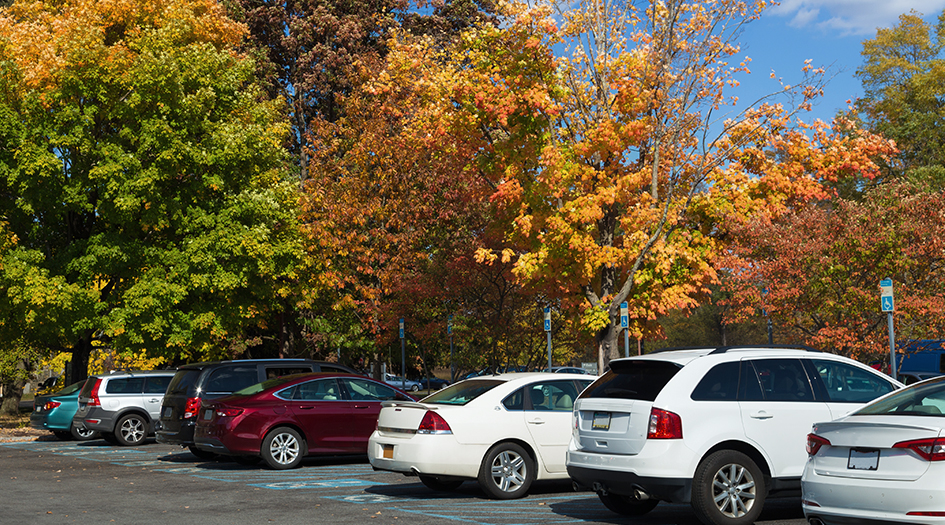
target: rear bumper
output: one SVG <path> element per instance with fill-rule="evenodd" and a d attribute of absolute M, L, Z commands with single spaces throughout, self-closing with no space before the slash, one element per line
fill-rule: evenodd
<path fill-rule="evenodd" d="M 183 447 L 195 445 L 194 434 L 195 426 L 193 422 L 188 423 L 184 422 L 179 425 L 178 430 L 174 431 L 167 428 L 167 423 L 161 420 L 155 433 L 156 441 L 162 444 L 178 445 Z"/>
<path fill-rule="evenodd" d="M 201 439 L 196 440 L 194 446 L 201 450 L 221 455 L 236 455 L 226 447 L 220 440 L 214 439 L 201 438 Z"/>
<path fill-rule="evenodd" d="M 645 492 L 653 498 L 674 503 L 686 503 L 690 502 L 692 480 L 675 478 L 654 478 L 642 477 L 630 472 L 612 471 L 595 469 L 583 467 L 568 466 L 567 470 L 570 477 L 581 487 L 596 491 L 605 491 L 609 493 L 627 496 L 632 496 L 637 489 Z"/>
<path fill-rule="evenodd" d="M 89 407 L 87 411 L 82 415 L 76 414 L 73 419 L 77 426 L 96 431 L 108 433 L 114 432 L 116 420 L 114 412 L 105 410 L 98 407 Z"/>
<path fill-rule="evenodd" d="M 370 438 L 368 444 L 368 459 L 374 469 L 402 473 L 406 475 L 430 475 L 469 479 L 475 479 L 478 475 L 482 459 L 489 446 L 483 445 L 460 445 L 452 435 L 411 435 L 411 437 L 398 437 L 381 435 L 376 430 Z M 388 452 L 385 458 L 385 448 Z"/>

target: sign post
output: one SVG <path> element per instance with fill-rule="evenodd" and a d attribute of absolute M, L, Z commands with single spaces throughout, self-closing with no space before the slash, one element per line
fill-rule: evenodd
<path fill-rule="evenodd" d="M 449 336 L 450 344 L 450 352 L 451 376 L 450 382 L 455 381 L 455 375 L 454 352 L 453 341 L 452 326 L 452 322 L 453 316 L 449 314 L 448 318 L 447 331 Z"/>
<path fill-rule="evenodd" d="M 620 321 L 621 327 L 624 332 L 624 339 L 625 357 L 629 357 L 629 334 L 628 325 L 629 327 L 628 318 L 628 303 L 625 301 L 620 304 Z"/>
<path fill-rule="evenodd" d="M 551 323 L 551 311 L 550 307 L 544 307 L 544 330 L 547 335 L 548 368 L 550 373 L 552 366 L 552 346 Z"/>
<path fill-rule="evenodd" d="M 893 379 L 897 379 L 897 371 L 895 347 L 894 316 L 894 302 L 893 281 L 889 277 L 880 281 L 880 294 L 882 311 L 887 313 L 888 328 L 890 345 L 890 374 Z"/>
<path fill-rule="evenodd" d="M 401 370 L 402 374 L 402 390 L 406 390 L 406 380 L 405 357 L 405 327 L 404 318 L 399 318 L 399 333 L 401 341 L 402 359 L 402 366 Z"/>

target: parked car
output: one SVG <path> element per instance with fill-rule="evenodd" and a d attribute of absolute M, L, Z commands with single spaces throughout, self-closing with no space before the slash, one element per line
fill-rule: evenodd
<path fill-rule="evenodd" d="M 541 372 L 550 373 L 561 373 L 584 374 L 589 374 L 591 373 L 581 367 L 559 366 L 560 367 L 545 368 L 541 370 Z"/>
<path fill-rule="evenodd" d="M 451 384 L 449 380 L 447 380 L 435 377 L 429 378 L 424 377 L 419 380 L 420 388 L 428 390 L 438 390 L 446 387 Z"/>
<path fill-rule="evenodd" d="M 154 424 L 160 413 L 161 403 L 168 385 L 176 372 L 172 370 L 161 370 L 157 371 L 132 371 L 93 376 L 85 382 L 78 397 L 78 408 L 72 421 L 79 427 L 83 427 L 89 431 L 98 431 L 110 443 L 126 446 L 140 445 L 150 435 L 154 434 Z"/>
<path fill-rule="evenodd" d="M 393 386 L 414 392 L 419 391 L 422 387 L 420 382 L 407 379 L 406 380 L 402 377 L 387 373 L 386 372 L 384 381 L 388 384 Z"/>
<path fill-rule="evenodd" d="M 905 385 L 909 385 L 928 379 L 941 376 L 944 374 L 933 372 L 901 372 L 897 374 L 897 379 Z"/>
<path fill-rule="evenodd" d="M 846 416 L 834 421 L 816 423 L 807 439 L 808 461 L 802 477 L 802 505 L 804 513 L 811 524 L 824 525 L 857 523 L 862 524 L 941 524 L 945 518 L 945 485 L 941 483 L 945 473 L 945 376 L 913 385 L 881 398 Z"/>
<path fill-rule="evenodd" d="M 66 387 L 54 393 L 34 397 L 33 411 L 30 417 L 30 426 L 36 429 L 51 430 L 56 437 L 61 440 L 73 440 L 84 441 L 98 438 L 100 434 L 96 431 L 87 429 L 84 425 L 80 425 L 73 420 L 78 408 L 78 400 L 80 392 L 86 380 L 82 380 Z"/>
<path fill-rule="evenodd" d="M 289 375 L 268 380 L 241 390 L 230 396 L 203 402 L 194 435 L 196 447 L 208 453 L 232 456 L 242 459 L 260 457 L 273 469 L 289 469 L 299 465 L 305 455 L 365 454 L 367 447 L 367 440 L 375 428 L 382 401 L 394 400 L 411 401 L 416 399 L 400 390 L 366 377 L 343 374 L 314 373 Z"/>
<path fill-rule="evenodd" d="M 811 349 L 754 346 L 675 350 L 610 361 L 610 370 L 584 391 L 575 403 L 573 437 L 567 455 L 567 472 L 577 484 L 594 490 L 608 510 L 627 515 L 643 515 L 662 501 L 690 504 L 701 522 L 717 525 L 751 523 L 757 519 L 768 496 L 798 490 L 807 456 L 803 447 L 810 424 L 842 416 L 903 385 L 865 365 L 848 358 Z"/>
<path fill-rule="evenodd" d="M 344 373 L 358 375 L 355 370 L 340 364 L 298 359 L 259 359 L 206 362 L 189 364 L 179 367 L 168 388 L 161 410 L 156 437 L 159 443 L 177 445 L 188 448 L 192 454 L 202 459 L 210 459 L 214 455 L 198 449 L 194 443 L 194 430 L 199 408 L 203 400 L 212 400 L 232 394 L 237 391 L 272 378 L 299 373 L 324 372 Z"/>
<path fill-rule="evenodd" d="M 466 480 L 476 480 L 487 495 L 500 499 L 524 497 L 534 481 L 540 479 L 568 479 L 564 459 L 569 440 L 573 401 L 592 380 L 586 376 L 562 374 L 553 376 L 539 373 L 519 373 L 475 378 L 456 383 L 417 402 L 385 402 L 378 418 L 377 429 L 370 437 L 367 457 L 375 469 L 402 473 L 409 476 L 419 476 L 421 483 L 434 490 L 454 490 Z"/>

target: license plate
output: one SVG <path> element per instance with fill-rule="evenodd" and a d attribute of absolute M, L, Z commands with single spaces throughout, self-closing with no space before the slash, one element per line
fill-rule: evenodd
<path fill-rule="evenodd" d="M 880 451 L 878 450 L 865 450 L 851 449 L 848 464 L 848 469 L 859 470 L 877 470 Z"/>
<path fill-rule="evenodd" d="M 611 418 L 611 413 L 607 412 L 595 412 L 593 417 L 592 426 L 592 430 L 609 430 Z"/>
<path fill-rule="evenodd" d="M 172 407 L 166 407 L 164 410 L 163 417 L 171 417 L 172 411 Z"/>
<path fill-rule="evenodd" d="M 206 420 L 211 420 L 213 416 L 213 409 L 205 409 L 203 413 L 203 419 Z"/>
<path fill-rule="evenodd" d="M 392 445 L 382 444 L 382 457 L 386 459 L 393 459 L 394 446 Z"/>

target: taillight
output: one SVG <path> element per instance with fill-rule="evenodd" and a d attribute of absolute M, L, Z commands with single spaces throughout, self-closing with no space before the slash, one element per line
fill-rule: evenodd
<path fill-rule="evenodd" d="M 97 378 L 91 390 L 89 403 L 88 401 L 87 406 L 101 406 L 101 401 L 98 394 L 99 389 L 102 383 L 102 378 Z"/>
<path fill-rule="evenodd" d="M 442 416 L 432 411 L 427 411 L 422 419 L 417 431 L 418 434 L 452 434 L 451 428 L 449 426 Z"/>
<path fill-rule="evenodd" d="M 229 408 L 219 407 L 215 409 L 217 415 L 223 417 L 235 417 L 239 415 L 243 412 L 243 409 L 235 408 Z"/>
<path fill-rule="evenodd" d="M 893 445 L 893 448 L 904 448 L 912 450 L 924 459 L 928 461 L 940 461 L 945 460 L 945 438 L 929 438 L 923 439 L 900 442 Z"/>
<path fill-rule="evenodd" d="M 682 439 L 682 428 L 680 416 L 671 412 L 656 408 L 652 408 L 650 413 L 649 426 L 647 435 L 647 439 Z"/>
<path fill-rule="evenodd" d="M 184 410 L 183 419 L 189 419 L 194 417 L 198 414 L 201 403 L 200 398 L 196 397 L 191 397 L 186 400 Z"/>
<path fill-rule="evenodd" d="M 807 435 L 807 442 L 806 447 L 807 453 L 811 456 L 816 455 L 820 448 L 825 445 L 829 446 L 831 445 L 830 441 L 825 438 L 812 433 Z"/>
<path fill-rule="evenodd" d="M 43 406 L 43 410 L 49 411 L 61 405 L 61 403 L 60 402 L 52 401 L 47 401 Z"/>

